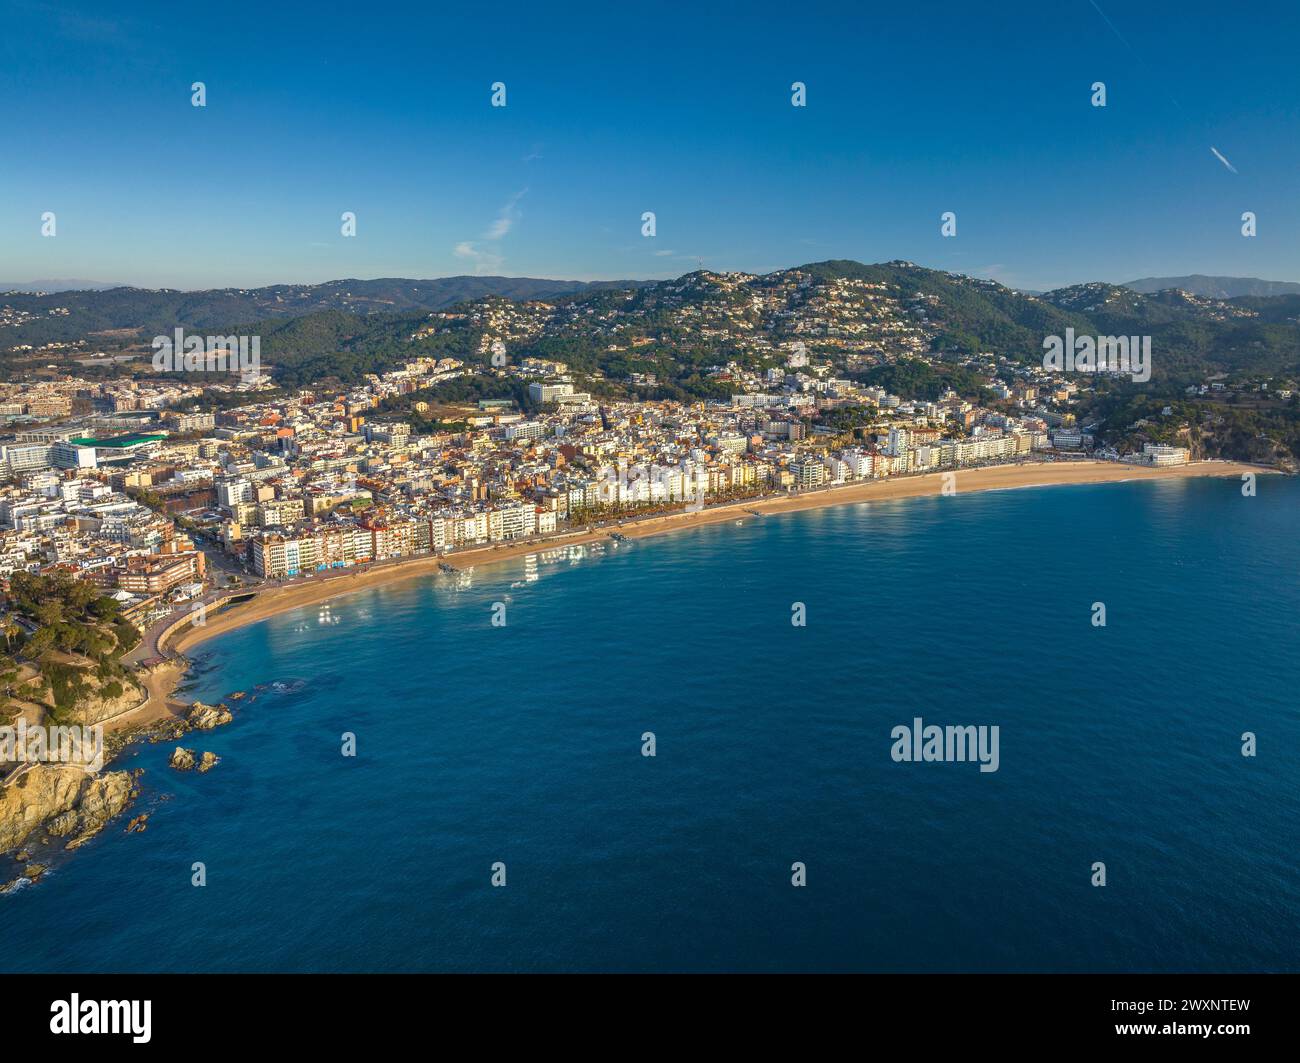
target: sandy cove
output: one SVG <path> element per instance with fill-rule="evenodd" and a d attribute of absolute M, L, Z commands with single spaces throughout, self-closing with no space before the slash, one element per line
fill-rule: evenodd
<path fill-rule="evenodd" d="M 954 472 L 956 494 L 1019 488 L 1213 476 L 1239 478 L 1244 472 L 1262 473 L 1276 471 L 1257 466 L 1219 461 L 1194 463 L 1170 468 L 1153 468 L 1095 461 L 1030 463 L 938 472 L 890 479 L 871 480 L 784 496 L 737 502 L 695 513 L 678 513 L 630 520 L 587 531 L 563 533 L 541 539 L 455 551 L 443 557 L 428 556 L 387 563 L 334 576 L 305 578 L 300 582 L 262 588 L 254 600 L 211 615 L 202 628 L 188 628 L 170 642 L 169 649 L 183 653 L 208 639 L 281 613 L 363 590 L 436 573 L 440 561 L 464 568 L 514 559 L 547 549 L 606 540 L 614 530 L 632 539 L 745 518 L 746 511 L 773 514 L 862 502 L 890 500 L 941 494 L 945 475 Z M 155 708 L 166 712 L 164 696 Z"/>
<path fill-rule="evenodd" d="M 181 681 L 186 671 L 186 662 L 180 659 L 172 659 L 149 670 L 141 679 L 146 697 L 140 704 L 117 715 L 101 721 L 105 734 L 126 731 L 133 731 L 168 717 L 181 719 L 188 705 L 172 699 L 172 694 Z"/>

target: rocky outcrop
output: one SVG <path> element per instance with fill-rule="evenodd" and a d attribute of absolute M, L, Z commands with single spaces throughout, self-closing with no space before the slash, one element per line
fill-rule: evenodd
<path fill-rule="evenodd" d="M 217 726 L 229 723 L 233 718 L 231 712 L 222 704 L 211 706 L 195 701 L 187 715 L 187 722 L 190 728 L 197 730 L 211 730 Z"/>
<path fill-rule="evenodd" d="M 179 740 L 189 731 L 207 731 L 231 722 L 234 716 L 225 704 L 208 705 L 195 700 L 183 717 L 169 717 L 157 724 L 149 740 L 156 743 Z"/>
<path fill-rule="evenodd" d="M 188 771 L 193 769 L 196 763 L 194 750 L 177 746 L 169 759 L 169 766 L 178 771 Z"/>
<path fill-rule="evenodd" d="M 50 654 L 38 666 L 30 663 L 23 667 L 24 675 L 30 668 L 38 668 L 22 689 L 23 696 L 30 706 L 38 707 L 43 718 L 58 714 L 62 723 L 91 726 L 140 708 L 147 702 L 148 694 L 131 672 L 124 670 L 104 678 L 100 676 L 96 662 L 77 654 Z M 57 702 L 52 692 L 51 677 L 56 671 L 66 685 L 61 702 Z"/>
<path fill-rule="evenodd" d="M 95 690 L 87 695 L 78 705 L 76 715 L 83 724 L 92 725 L 112 718 L 143 706 L 148 698 L 147 692 L 131 683 L 128 679 L 118 680 L 118 684 L 122 689 L 121 694 L 115 697 L 104 696 L 103 691 L 109 687 L 108 683 L 102 684 Z"/>
<path fill-rule="evenodd" d="M 150 664 L 136 664 L 135 669 L 137 677 L 148 677 L 171 671 L 178 667 L 178 660 L 184 663 L 184 658 L 174 659 L 159 659 Z"/>
<path fill-rule="evenodd" d="M 209 751 L 202 752 L 202 755 L 198 767 L 198 772 L 203 773 L 209 771 L 220 762 L 220 758 L 215 754 Z"/>
<path fill-rule="evenodd" d="M 0 853 L 22 844 L 41 825 L 51 837 L 68 839 L 64 848 L 75 849 L 99 832 L 109 820 L 128 806 L 134 790 L 135 772 L 121 771 L 92 775 L 73 765 L 33 764 L 0 790 Z"/>
<path fill-rule="evenodd" d="M 84 790 L 76 807 L 77 821 L 72 831 L 72 837 L 64 848 L 71 849 L 78 848 L 101 830 L 109 820 L 126 808 L 134 791 L 134 772 L 120 771 L 106 774 L 93 779 Z"/>

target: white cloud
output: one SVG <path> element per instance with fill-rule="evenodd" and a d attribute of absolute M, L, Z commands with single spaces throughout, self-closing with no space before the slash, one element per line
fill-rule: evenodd
<path fill-rule="evenodd" d="M 495 219 L 478 241 L 465 240 L 458 243 L 453 250 L 454 256 L 474 262 L 475 273 L 485 273 L 499 270 L 506 260 L 500 251 L 499 242 L 509 234 L 521 216 L 517 205 L 529 189 L 525 188 L 514 195 L 502 206 Z M 495 245 L 488 248 L 480 247 L 480 241 Z"/>
<path fill-rule="evenodd" d="M 469 241 L 462 241 L 455 246 L 454 251 L 456 257 L 469 260 L 473 263 L 475 273 L 486 273 L 499 269 L 505 260 L 501 255 L 492 251 L 485 251 Z"/>
<path fill-rule="evenodd" d="M 520 216 L 517 205 L 519 201 L 527 192 L 527 187 L 511 197 L 499 212 L 497 217 L 489 228 L 483 239 L 490 240 L 500 240 L 508 234 Z"/>

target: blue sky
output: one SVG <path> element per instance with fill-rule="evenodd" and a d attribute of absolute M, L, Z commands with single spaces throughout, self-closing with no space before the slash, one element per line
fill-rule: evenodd
<path fill-rule="evenodd" d="M 582 279 L 675 276 L 699 266 L 760 272 L 828 258 L 905 259 L 1036 289 L 1090 280 L 1199 272 L 1300 280 L 1300 4 L 1134 3 L 1082 0 L 1023 3 L 741 3 L 420 5 L 57 3 L 0 0 L 0 281 L 69 277 L 184 288 L 385 276 L 433 277 L 472 272 Z M 791 107 L 791 82 L 807 83 L 807 108 Z M 357 237 L 340 236 L 341 212 L 357 213 Z M 957 213 L 957 237 L 940 237 L 942 212 Z M 207 107 L 191 107 L 191 82 L 207 84 Z M 506 83 L 507 107 L 490 107 L 491 83 Z M 1239 234 L 1244 210 L 1258 215 L 1257 237 Z M 42 212 L 56 212 L 57 236 L 40 236 Z M 1091 84 L 1106 82 L 1107 107 L 1091 106 Z M 656 212 L 657 236 L 641 236 L 642 212 Z"/>

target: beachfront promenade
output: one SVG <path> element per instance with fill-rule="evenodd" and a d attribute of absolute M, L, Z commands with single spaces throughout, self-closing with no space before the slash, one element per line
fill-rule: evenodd
<path fill-rule="evenodd" d="M 1202 462 L 1167 468 L 1156 468 L 1109 462 L 1074 460 L 993 465 L 857 481 L 827 487 L 720 502 L 702 509 L 617 518 L 549 535 L 484 544 L 470 544 L 456 551 L 411 555 L 210 594 L 202 599 L 205 611 L 202 626 L 188 625 L 194 602 L 152 625 L 128 661 L 143 664 L 176 656 L 213 636 L 298 608 L 343 595 L 425 575 L 437 575 L 440 563 L 465 568 L 511 560 L 541 550 L 595 542 L 615 531 L 633 539 L 730 521 L 749 513 L 766 515 L 846 504 L 942 495 L 950 482 L 956 494 L 1045 486 L 1209 477 L 1230 477 L 1276 470 L 1230 462 Z"/>

